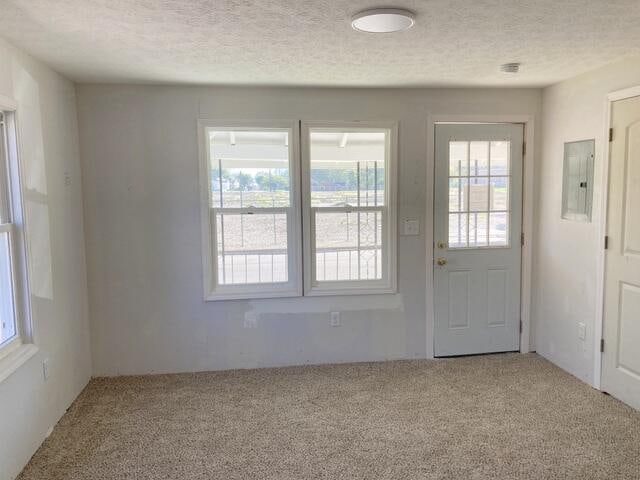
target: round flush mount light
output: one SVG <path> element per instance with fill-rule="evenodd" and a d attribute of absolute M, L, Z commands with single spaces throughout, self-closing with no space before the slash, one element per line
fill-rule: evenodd
<path fill-rule="evenodd" d="M 520 66 L 522 64 L 515 62 L 511 63 L 506 63 L 500 66 L 500 71 L 507 74 L 515 74 L 519 72 Z"/>
<path fill-rule="evenodd" d="M 351 24 L 354 29 L 358 31 L 372 33 L 389 33 L 402 31 L 411 28 L 415 22 L 415 16 L 413 12 L 404 9 L 386 8 L 365 10 L 353 16 Z"/>

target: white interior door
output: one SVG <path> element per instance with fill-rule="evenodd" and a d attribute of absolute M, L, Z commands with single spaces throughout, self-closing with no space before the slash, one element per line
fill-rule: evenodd
<path fill-rule="evenodd" d="M 613 140 L 610 147 L 609 198 L 607 234 L 610 238 L 606 256 L 605 287 L 604 348 L 602 378 L 602 389 L 633 407 L 640 409 L 640 96 L 615 102 L 612 106 L 612 116 Z"/>
<path fill-rule="evenodd" d="M 434 351 L 436 356 L 447 356 L 510 351 L 519 350 L 521 245 L 523 124 L 437 124 L 436 129 L 435 154 L 434 251 L 435 337 Z"/>

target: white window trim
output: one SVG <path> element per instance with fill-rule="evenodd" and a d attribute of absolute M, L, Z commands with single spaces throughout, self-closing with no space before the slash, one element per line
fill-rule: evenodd
<path fill-rule="evenodd" d="M 302 131 L 301 139 L 302 151 L 302 190 L 304 262 L 304 296 L 329 296 L 396 293 L 397 289 L 397 148 L 398 126 L 396 122 L 356 121 L 315 121 L 311 122 L 302 122 Z M 383 251 L 383 266 L 388 273 L 387 277 L 380 280 L 330 281 L 314 282 L 313 267 L 314 263 L 313 258 L 315 236 L 313 231 L 314 225 L 312 218 L 314 210 L 311 206 L 310 161 L 310 152 L 309 133 L 312 128 L 344 129 L 352 131 L 366 131 L 370 129 L 384 129 L 389 131 L 388 156 L 388 165 L 385 169 L 385 180 L 388 222 L 383 222 L 383 234 L 387 240 L 388 248 L 387 252 Z M 372 208 L 379 211 L 381 207 L 359 207 L 360 210 Z"/>
<path fill-rule="evenodd" d="M 28 282 L 27 246 L 25 240 L 27 233 L 23 197 L 20 157 L 20 137 L 18 125 L 18 105 L 16 101 L 0 94 L 0 111 L 5 112 L 5 118 L 7 138 L 7 180 L 10 185 L 9 193 L 12 217 L 12 224 L 3 226 L 3 230 L 9 229 L 12 233 L 10 246 L 13 272 L 12 271 L 13 290 L 17 335 L 0 347 L 0 383 L 4 380 L 39 351 L 34 342 L 34 335 L 31 317 L 31 309 Z"/>
<path fill-rule="evenodd" d="M 198 136 L 200 167 L 201 213 L 204 298 L 207 301 L 242 299 L 293 297 L 302 295 L 302 251 L 300 243 L 302 238 L 300 197 L 299 142 L 299 123 L 295 121 L 198 119 Z M 217 285 L 215 280 L 217 267 L 216 254 L 215 218 L 211 204 L 211 196 L 209 162 L 210 151 L 207 132 L 210 129 L 221 130 L 244 130 L 285 129 L 289 130 L 290 192 L 291 203 L 287 234 L 288 234 L 288 282 L 277 283 L 233 285 Z"/>

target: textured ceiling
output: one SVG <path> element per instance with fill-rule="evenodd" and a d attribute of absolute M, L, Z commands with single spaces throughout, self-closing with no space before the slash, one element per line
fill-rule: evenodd
<path fill-rule="evenodd" d="M 377 35 L 358 33 L 350 28 L 350 17 L 361 9 L 382 5 L 374 0 L 0 0 L 0 36 L 44 61 L 71 78 L 81 82 L 118 82 L 354 86 L 544 86 L 627 56 L 640 54 L 640 0 L 394 0 L 382 3 L 415 10 L 417 24 L 411 30 L 397 34 Z M 522 61 L 521 74 L 509 77 L 498 72 L 500 63 Z"/>

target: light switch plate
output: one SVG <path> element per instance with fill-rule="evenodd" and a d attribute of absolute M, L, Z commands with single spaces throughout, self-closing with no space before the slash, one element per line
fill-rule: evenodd
<path fill-rule="evenodd" d="M 419 220 L 411 219 L 409 220 L 405 220 L 404 223 L 404 230 L 403 228 L 404 235 L 419 235 L 420 233 L 420 225 Z"/>

